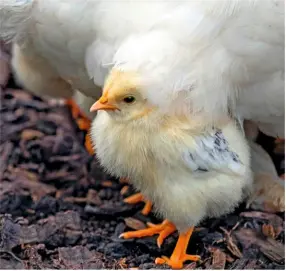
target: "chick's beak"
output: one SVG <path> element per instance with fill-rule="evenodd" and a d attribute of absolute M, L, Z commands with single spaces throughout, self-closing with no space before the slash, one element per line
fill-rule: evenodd
<path fill-rule="evenodd" d="M 94 112 L 100 110 L 119 110 L 117 109 L 119 108 L 114 105 L 108 103 L 108 99 L 105 97 L 103 96 L 91 106 L 90 111 L 90 112 Z"/>

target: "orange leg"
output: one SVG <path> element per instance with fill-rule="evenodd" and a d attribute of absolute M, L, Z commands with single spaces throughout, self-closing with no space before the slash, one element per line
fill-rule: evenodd
<path fill-rule="evenodd" d="M 158 264 L 162 264 L 166 263 L 174 269 L 182 269 L 183 267 L 183 263 L 188 260 L 193 261 L 198 261 L 200 260 L 200 256 L 187 254 L 186 251 L 188 246 L 189 240 L 193 232 L 194 228 L 195 227 L 191 227 L 186 233 L 180 233 L 176 246 L 170 258 L 163 256 L 160 258 L 156 258 L 155 263 Z"/>
<path fill-rule="evenodd" d="M 135 204 L 143 201 L 144 203 L 145 201 L 145 205 L 141 212 L 143 215 L 147 215 L 151 212 L 152 208 L 152 204 L 151 201 L 147 200 L 146 201 L 141 193 L 137 193 L 124 199 L 124 202 L 131 204 Z M 120 178 L 119 182 L 124 184 L 128 184 L 129 183 L 128 178 Z M 126 186 L 125 186 L 122 192 L 123 195 L 126 191 Z"/>
<path fill-rule="evenodd" d="M 87 133 L 85 139 L 85 146 L 88 152 L 92 155 L 94 154 L 93 146 L 91 140 L 90 136 L 88 132 L 90 128 L 91 124 L 91 122 L 89 118 L 84 114 L 76 103 L 71 99 L 70 99 L 66 101 L 66 104 L 70 107 L 72 115 L 73 118 L 75 119 L 77 124 L 80 129 L 86 131 Z"/>
<path fill-rule="evenodd" d="M 145 205 L 141 212 L 143 215 L 147 215 L 151 212 L 152 208 L 152 204 L 151 201 L 147 200 L 146 201 L 141 193 L 137 193 L 135 194 L 130 196 L 124 199 L 124 202 L 131 204 L 135 204 L 144 201 L 145 203 Z"/>
<path fill-rule="evenodd" d="M 201 260 L 198 255 L 190 255 L 186 253 L 186 252 L 190 238 L 195 227 L 191 227 L 186 233 L 181 233 L 178 240 L 175 248 L 170 258 L 163 256 L 160 258 L 156 258 L 155 263 L 158 264 L 162 264 L 166 263 L 174 269 L 179 269 L 183 268 L 183 263 L 188 260 L 195 261 Z M 176 230 L 175 225 L 167 220 L 165 220 L 160 224 L 156 225 L 148 223 L 149 228 L 136 231 L 125 232 L 119 236 L 126 239 L 135 238 L 139 238 L 148 236 L 152 236 L 156 234 L 159 234 L 157 241 L 158 246 L 160 247 L 165 239 Z"/>

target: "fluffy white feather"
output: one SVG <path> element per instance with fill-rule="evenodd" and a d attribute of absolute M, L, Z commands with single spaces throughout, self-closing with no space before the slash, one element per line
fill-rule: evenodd
<path fill-rule="evenodd" d="M 251 119 L 258 123 L 264 131 L 273 136 L 284 136 L 284 15 L 284 0 L 232 0 L 210 1 L 199 0 L 187 1 L 148 1 L 63 0 L 27 1 L 5 0 L 0 3 L 1 24 L 0 29 L 0 37 L 17 37 L 24 55 L 32 55 L 32 58 L 43 57 L 46 61 L 46 65 L 50 66 L 59 77 L 72 83 L 72 87 L 77 89 L 90 97 L 97 98 L 100 92 L 95 86 L 102 87 L 105 79 L 111 69 L 132 70 L 142 77 L 140 88 L 144 89 L 152 101 L 166 111 L 175 113 L 190 112 L 195 114 L 202 111 L 215 120 L 230 111 L 234 115 L 242 119 Z M 15 65 L 16 73 L 23 73 L 23 71 Z M 30 79 L 22 75 L 24 85 Z"/>
<path fill-rule="evenodd" d="M 1 29 L 0 38 L 7 40 L 22 40 L 28 29 L 29 24 L 31 17 L 33 2 L 33 0 L 1 0 L 0 7 L 0 31 Z"/>

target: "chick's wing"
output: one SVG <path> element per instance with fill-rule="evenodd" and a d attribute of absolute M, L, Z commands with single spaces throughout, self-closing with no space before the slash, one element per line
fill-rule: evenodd
<path fill-rule="evenodd" d="M 223 173 L 230 174 L 236 174 L 240 175 L 243 169 L 243 165 L 237 153 L 231 150 L 230 146 L 227 140 L 223 134 L 222 130 L 218 129 L 213 129 L 212 131 L 196 137 L 195 140 L 195 147 L 191 149 L 186 150 L 182 155 L 185 165 L 189 167 L 193 172 L 201 173 L 205 172 L 216 171 Z"/>

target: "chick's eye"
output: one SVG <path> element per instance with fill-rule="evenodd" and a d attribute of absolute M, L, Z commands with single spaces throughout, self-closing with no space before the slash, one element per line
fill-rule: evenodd
<path fill-rule="evenodd" d="M 122 100 L 126 103 L 130 104 L 134 102 L 135 102 L 135 97 L 131 96 L 128 96 L 126 97 Z"/>

